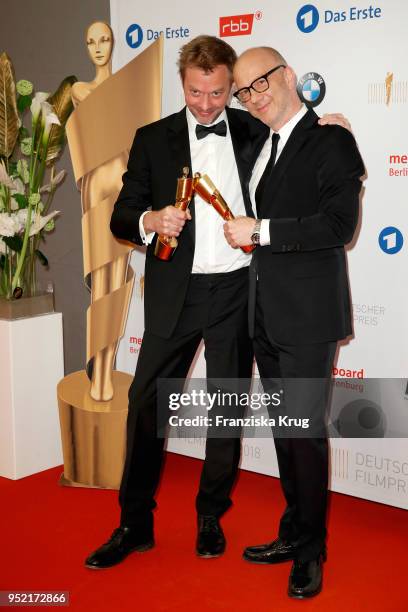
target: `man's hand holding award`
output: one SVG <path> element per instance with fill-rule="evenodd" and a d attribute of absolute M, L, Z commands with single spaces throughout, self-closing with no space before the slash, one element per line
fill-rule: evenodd
<path fill-rule="evenodd" d="M 189 167 L 183 167 L 183 176 L 177 180 L 176 200 L 174 206 L 180 210 L 186 211 L 193 195 L 193 178 L 188 178 L 189 171 Z M 173 255 L 178 245 L 177 238 L 160 234 L 157 238 L 155 249 L 155 256 L 162 260 L 168 261 Z"/>
<path fill-rule="evenodd" d="M 201 196 L 202 199 L 212 206 L 225 221 L 230 221 L 236 218 L 235 217 L 221 194 L 207 175 L 202 175 L 199 173 L 195 173 L 194 178 L 194 191 Z M 254 249 L 256 245 L 246 245 L 239 247 L 246 253 L 251 253 Z"/>
<path fill-rule="evenodd" d="M 210 178 L 205 174 L 195 173 L 194 178 L 188 178 L 189 168 L 185 167 L 183 170 L 183 177 L 177 180 L 176 201 L 174 205 L 178 209 L 186 211 L 195 192 L 206 202 L 212 206 L 216 211 L 225 221 L 229 221 L 235 218 L 227 203 Z M 164 261 L 170 260 L 179 244 L 175 237 L 170 237 L 162 234 L 157 237 L 155 249 L 155 256 Z M 254 245 L 245 245 L 240 248 L 246 253 L 251 253 L 255 247 Z"/>

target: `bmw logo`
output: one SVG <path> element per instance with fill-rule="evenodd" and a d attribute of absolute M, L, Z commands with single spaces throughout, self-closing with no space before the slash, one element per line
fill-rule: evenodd
<path fill-rule="evenodd" d="M 325 95 L 326 89 L 325 81 L 321 75 L 315 72 L 309 72 L 302 76 L 298 81 L 297 88 L 297 92 L 302 102 L 309 108 L 319 105 L 323 100 Z"/>

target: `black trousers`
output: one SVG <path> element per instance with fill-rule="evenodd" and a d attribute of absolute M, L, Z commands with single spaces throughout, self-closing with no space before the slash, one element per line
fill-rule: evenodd
<path fill-rule="evenodd" d="M 279 535 L 282 539 L 291 542 L 296 546 L 298 559 L 302 561 L 312 560 L 325 550 L 327 501 L 328 477 L 328 441 L 325 433 L 316 437 L 274 437 L 282 489 L 286 500 L 286 508 L 280 520 Z M 295 392 L 304 404 L 304 416 L 316 418 L 323 424 L 325 420 L 326 404 L 325 400 L 329 392 L 330 379 L 337 343 L 329 342 L 310 345 L 287 346 L 278 343 L 268 336 L 264 324 L 264 317 L 259 299 L 257 298 L 254 339 L 254 349 L 256 361 L 263 384 L 268 386 L 268 379 L 287 379 L 292 386 L 296 386 L 294 379 L 309 379 L 300 380 Z M 317 406 L 313 383 L 310 379 L 320 379 L 315 382 L 319 387 L 319 395 L 322 399 Z M 299 416 L 299 405 L 293 411 Z M 315 404 L 311 410 L 307 402 Z M 321 394 L 322 384 L 326 392 Z M 290 404 L 287 411 L 291 412 Z"/>
<path fill-rule="evenodd" d="M 160 477 L 163 455 L 164 438 L 157 438 L 157 378 L 186 378 L 200 342 L 204 339 L 207 378 L 250 378 L 252 374 L 253 356 L 252 344 L 248 335 L 248 268 L 228 273 L 191 275 L 188 291 L 179 321 L 171 338 L 167 339 L 145 332 L 134 377 L 129 392 L 129 409 L 127 425 L 127 445 L 126 458 L 119 496 L 122 525 L 145 525 L 153 520 L 151 512 L 156 505 L 154 498 Z M 230 492 L 237 474 L 240 457 L 240 438 L 207 438 L 206 451 L 196 503 L 197 513 L 221 516 L 231 504 Z"/>

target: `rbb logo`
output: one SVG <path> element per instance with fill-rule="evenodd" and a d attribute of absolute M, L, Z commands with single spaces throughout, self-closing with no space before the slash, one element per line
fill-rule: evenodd
<path fill-rule="evenodd" d="M 313 5 L 309 4 L 303 6 L 299 11 L 296 19 L 299 30 L 305 33 L 309 33 L 313 31 L 317 26 L 319 22 L 319 14 L 318 9 Z"/>
<path fill-rule="evenodd" d="M 140 25 L 136 24 L 131 24 L 128 28 L 126 32 L 126 39 L 127 43 L 131 48 L 136 49 L 142 44 L 143 40 L 143 31 Z"/>
<path fill-rule="evenodd" d="M 397 227 L 390 226 L 383 229 L 380 234 L 378 239 L 379 245 L 383 252 L 387 254 L 395 254 L 399 252 L 402 248 L 404 242 L 402 233 Z"/>
<path fill-rule="evenodd" d="M 254 14 L 247 14 L 243 15 L 220 17 L 220 37 L 236 36 L 245 35 L 249 35 L 252 33 L 252 29 L 254 17 Z"/>

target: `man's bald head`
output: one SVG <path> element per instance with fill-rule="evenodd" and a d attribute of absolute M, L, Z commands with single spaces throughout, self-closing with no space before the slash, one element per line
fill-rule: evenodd
<path fill-rule="evenodd" d="M 261 46 L 263 47 L 257 47 L 251 48 L 245 51 L 240 55 L 235 64 L 234 71 L 234 76 L 236 70 L 240 70 L 241 66 L 248 64 L 253 64 L 262 59 L 269 62 L 272 65 L 276 64 L 277 65 L 282 64 L 286 66 L 287 63 L 283 56 L 275 49 L 271 47 Z"/>
<path fill-rule="evenodd" d="M 234 68 L 234 79 L 237 89 L 249 88 L 250 98 L 244 103 L 251 114 L 276 131 L 280 129 L 300 108 L 301 104 L 296 92 L 296 76 L 292 68 L 288 66 L 286 60 L 277 50 L 270 47 L 257 47 L 246 50 L 238 59 Z M 262 86 L 258 87 L 257 80 L 264 77 L 261 81 Z"/>

